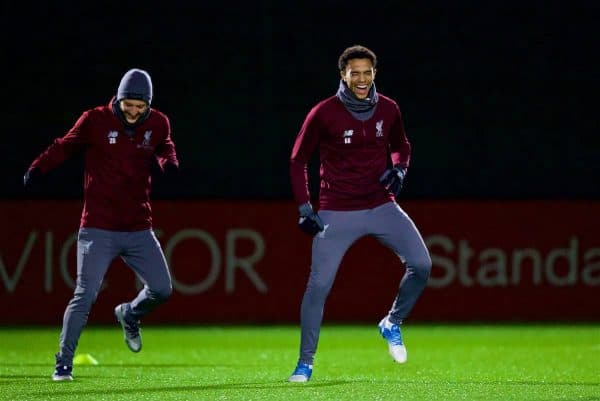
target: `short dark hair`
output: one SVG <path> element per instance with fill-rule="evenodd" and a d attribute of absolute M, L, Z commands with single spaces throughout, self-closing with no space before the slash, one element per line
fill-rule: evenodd
<path fill-rule="evenodd" d="M 359 45 L 355 45 L 345 49 L 340 56 L 338 60 L 338 66 L 340 71 L 343 71 L 346 67 L 349 60 L 354 59 L 369 59 L 372 63 L 375 69 L 377 62 L 377 58 L 374 52 L 366 47 Z"/>

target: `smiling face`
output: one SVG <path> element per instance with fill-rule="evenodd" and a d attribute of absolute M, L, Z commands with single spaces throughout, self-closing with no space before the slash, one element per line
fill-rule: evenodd
<path fill-rule="evenodd" d="M 349 59 L 344 70 L 340 71 L 341 77 L 348 87 L 358 99 L 363 99 L 367 98 L 370 89 L 374 81 L 376 72 L 370 59 L 366 58 L 361 58 L 357 59 Z"/>
<path fill-rule="evenodd" d="M 132 124 L 136 122 L 140 117 L 146 113 L 148 107 L 147 103 L 141 100 L 129 99 L 122 99 L 119 103 L 121 109 L 128 123 Z"/>

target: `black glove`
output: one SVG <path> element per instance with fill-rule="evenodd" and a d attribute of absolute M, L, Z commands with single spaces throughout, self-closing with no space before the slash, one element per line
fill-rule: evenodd
<path fill-rule="evenodd" d="M 379 179 L 380 183 L 396 197 L 398 196 L 403 186 L 403 182 L 406 174 L 406 168 L 398 166 L 391 169 L 387 169 Z"/>
<path fill-rule="evenodd" d="M 168 162 L 170 163 L 166 163 L 163 167 L 163 174 L 168 177 L 175 176 L 179 172 L 179 168 L 180 167 L 173 163 Z"/>
<path fill-rule="evenodd" d="M 325 228 L 321 219 L 318 215 L 313 209 L 311 204 L 308 202 L 300 205 L 299 210 L 300 216 L 298 225 L 301 230 L 307 234 L 314 236 Z"/>
<path fill-rule="evenodd" d="M 35 167 L 30 169 L 24 174 L 23 179 L 23 183 L 25 188 L 29 190 L 33 189 L 39 186 L 42 180 L 43 174 L 39 167 Z"/>

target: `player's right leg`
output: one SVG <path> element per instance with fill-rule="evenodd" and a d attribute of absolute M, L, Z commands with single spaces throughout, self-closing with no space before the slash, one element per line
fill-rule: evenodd
<path fill-rule="evenodd" d="M 364 234 L 358 216 L 362 212 L 320 211 L 319 214 L 325 226 L 325 230 L 314 237 L 312 247 L 312 259 L 311 270 L 301 306 L 301 335 L 300 354 L 297 366 L 287 381 L 294 382 L 305 382 L 309 380 L 312 373 L 312 366 L 319 338 L 325 302 L 333 284 L 341 261 L 348 248 L 359 238 Z"/>
<path fill-rule="evenodd" d="M 78 235 L 77 248 L 77 272 L 76 287 L 72 298 L 66 308 L 63 319 L 63 324 L 59 341 L 60 351 L 55 355 L 56 361 L 55 371 L 52 377 L 54 381 L 68 380 L 72 379 L 71 371 L 74 354 L 82 331 L 87 321 L 90 309 L 95 301 L 101 286 L 103 278 L 108 268 L 118 251 L 111 239 L 111 232 L 90 228 L 81 228 Z"/>

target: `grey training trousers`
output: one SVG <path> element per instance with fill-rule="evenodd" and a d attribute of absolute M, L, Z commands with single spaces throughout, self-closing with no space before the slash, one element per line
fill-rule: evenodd
<path fill-rule="evenodd" d="M 393 201 L 372 209 L 352 211 L 340 211 L 320 210 L 319 214 L 326 228 L 314 237 L 312 247 L 312 261 L 311 270 L 301 306 L 301 323 L 300 362 L 312 364 L 317 347 L 325 302 L 333 284 L 342 258 L 353 243 L 362 237 L 370 235 L 389 248 L 405 262 L 406 270 L 401 280 L 398 292 L 389 312 L 390 320 L 398 325 L 407 317 L 425 286 L 431 270 L 432 263 L 428 251 L 420 234 L 410 217 Z"/>
<path fill-rule="evenodd" d="M 77 250 L 77 275 L 75 292 L 64 313 L 62 332 L 60 336 L 60 350 L 56 360 L 66 365 L 72 365 L 72 360 L 83 328 L 87 322 L 90 310 L 97 297 L 107 270 L 113 260 L 120 256 L 134 272 L 144 285 L 135 298 L 127 304 L 127 318 L 138 320 L 149 313 L 157 306 L 165 301 L 172 293 L 171 279 L 165 258 L 155 234 L 151 229 L 131 232 L 121 232 L 90 228 L 81 228 L 78 235 Z"/>

